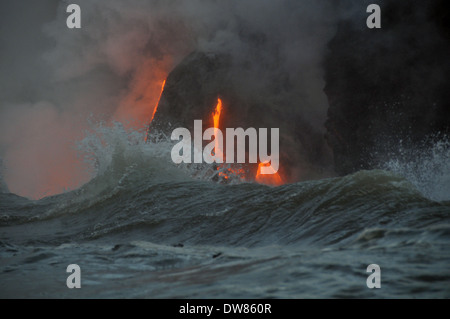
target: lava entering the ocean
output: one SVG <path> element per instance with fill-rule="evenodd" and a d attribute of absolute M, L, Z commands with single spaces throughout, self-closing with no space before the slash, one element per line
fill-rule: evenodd
<path fill-rule="evenodd" d="M 278 186 L 283 184 L 283 182 L 279 174 L 279 173 L 274 170 L 269 162 L 261 162 L 260 164 L 259 162 L 257 173 L 255 177 L 255 181 L 261 184 L 264 184 L 274 186 Z M 267 167 L 272 169 L 274 173 L 272 174 L 261 174 L 261 168 L 263 167 Z"/>
<path fill-rule="evenodd" d="M 280 176 L 276 170 L 272 167 L 270 163 L 263 162 L 265 163 L 259 163 L 257 171 L 255 178 L 255 181 L 259 183 L 274 186 L 278 186 L 284 184 Z M 220 117 L 222 112 L 223 106 L 222 100 L 218 98 L 216 107 L 213 113 L 212 112 L 214 126 L 215 146 L 214 151 L 218 156 L 222 158 L 224 157 L 223 151 L 224 150 L 220 149 L 219 142 L 217 139 L 217 131 L 220 130 L 219 123 L 220 125 Z M 215 169 L 219 171 L 218 176 L 222 178 L 223 180 L 228 181 L 230 180 L 231 176 L 236 177 L 242 180 L 245 180 L 245 170 L 242 168 L 224 168 L 224 164 L 221 164 Z M 261 174 L 261 167 L 268 167 L 272 169 L 273 174 Z"/>

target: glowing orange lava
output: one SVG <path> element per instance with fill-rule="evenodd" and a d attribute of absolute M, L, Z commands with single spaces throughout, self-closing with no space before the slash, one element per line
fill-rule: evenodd
<path fill-rule="evenodd" d="M 272 167 L 269 162 L 265 162 L 259 164 L 256 176 L 255 177 L 256 182 L 263 184 L 274 186 L 279 186 L 283 184 L 283 182 L 280 176 Z M 276 172 L 273 174 L 261 174 L 261 168 L 263 167 L 267 167 L 271 168 L 273 172 Z"/>
<path fill-rule="evenodd" d="M 152 116 L 150 122 L 150 124 L 153 120 L 159 104 L 162 94 L 163 93 L 166 82 L 166 80 L 164 80 L 162 84 L 162 85 L 159 97 L 153 111 Z"/>
<path fill-rule="evenodd" d="M 279 174 L 272 167 L 269 162 L 265 163 L 259 163 L 257 173 L 255 177 L 255 181 L 259 183 L 274 186 L 278 186 L 283 184 L 283 181 Z M 241 168 L 228 168 L 224 169 L 224 165 L 222 164 L 215 168 L 219 171 L 218 176 L 225 180 L 229 180 L 231 176 L 237 177 L 241 179 L 241 180 L 245 180 L 245 170 Z M 223 106 L 222 103 L 222 99 L 218 98 L 216 107 L 213 113 L 212 112 L 214 127 L 214 135 L 217 136 L 217 131 L 219 130 L 220 118 Z M 215 145 L 214 152 L 218 155 L 223 158 L 223 151 L 220 149 L 218 140 L 216 140 Z M 261 167 L 269 167 L 275 173 L 271 174 L 261 174 Z"/>
<path fill-rule="evenodd" d="M 241 168 L 234 169 L 232 168 L 228 168 L 224 170 L 223 170 L 218 173 L 218 176 L 224 178 L 225 180 L 229 180 L 230 179 L 230 175 L 236 177 L 237 177 L 242 180 L 245 180 L 245 170 Z M 223 167 L 221 166 L 222 167 L 217 167 L 217 170 L 221 169 Z"/>
<path fill-rule="evenodd" d="M 218 98 L 217 104 L 214 112 L 213 112 L 214 132 L 215 137 L 216 137 L 217 137 L 217 133 L 219 129 L 219 123 L 222 110 L 222 102 L 220 98 Z M 219 141 L 215 138 L 215 146 L 214 151 L 217 156 L 222 157 L 223 157 L 223 153 L 221 149 L 219 147 Z"/>
<path fill-rule="evenodd" d="M 153 121 L 155 115 L 161 99 L 162 94 L 164 90 L 166 82 L 166 80 L 164 80 L 162 84 L 161 89 L 159 96 L 159 97 L 153 111 L 149 124 Z M 147 142 L 148 138 L 148 131 L 146 135 L 145 133 L 145 142 Z"/>
<path fill-rule="evenodd" d="M 216 169 L 219 171 L 217 175 L 226 181 L 231 179 L 231 177 L 237 177 L 243 180 L 245 175 L 245 171 L 240 168 L 224 168 L 224 164 L 220 164 Z M 220 118 L 222 111 L 223 106 L 222 103 L 222 99 L 218 98 L 216 107 L 212 115 L 213 116 L 214 130 L 214 135 L 217 136 L 217 133 L 220 128 L 219 127 L 220 122 Z M 219 146 L 219 142 L 216 138 L 215 142 L 215 146 L 214 150 L 215 154 L 223 158 L 223 152 Z"/>

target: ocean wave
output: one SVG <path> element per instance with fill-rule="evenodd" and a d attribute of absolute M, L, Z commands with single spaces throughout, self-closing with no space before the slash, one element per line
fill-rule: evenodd
<path fill-rule="evenodd" d="M 391 171 L 404 177 L 410 181 L 426 197 L 436 201 L 450 201 L 450 141 L 448 137 L 443 137 L 439 138 L 435 138 L 435 141 L 429 145 L 413 149 L 409 149 L 400 147 L 400 151 L 398 156 L 391 159 L 382 165 L 382 168 Z"/>
<path fill-rule="evenodd" d="M 230 245 L 251 247 L 272 244 L 295 245 L 349 245 L 363 230 L 378 227 L 416 227 L 420 225 L 432 225 L 448 219 L 450 209 L 448 205 L 431 201 L 423 197 L 412 184 L 400 176 L 384 171 L 363 171 L 345 177 L 295 183 L 277 187 L 272 187 L 251 183 L 228 185 L 192 179 L 168 181 L 166 173 L 164 179 L 145 178 L 137 166 L 115 181 L 114 185 L 104 188 L 99 187 L 104 181 L 93 180 L 79 190 L 38 201 L 40 208 L 24 203 L 24 214 L 1 214 L 1 225 L 17 225 L 25 223 L 34 223 L 38 229 L 41 222 L 68 224 L 72 226 L 59 236 L 48 236 L 57 242 L 69 239 L 90 240 L 131 234 L 156 243 L 167 244 L 173 243 Z M 34 207 L 32 212 L 26 212 L 27 208 Z M 148 173 L 152 176 L 161 170 Z M 91 189 L 97 190 L 97 194 L 93 195 Z M 10 202 L 16 207 L 17 203 Z"/>
<path fill-rule="evenodd" d="M 419 187 L 400 174 L 384 170 L 361 171 L 347 176 L 300 182 L 274 187 L 239 180 L 235 183 L 225 184 L 213 182 L 214 171 L 210 166 L 174 165 L 170 159 L 171 144 L 165 140 L 145 144 L 143 134 L 127 131 L 118 124 L 114 127 L 99 127 L 80 144 L 80 149 L 92 165 L 95 175 L 91 181 L 76 190 L 36 201 L 32 201 L 10 194 L 2 194 L 0 226 L 7 226 L 34 223 L 37 234 L 41 224 L 46 226 L 45 232 L 49 241 L 57 243 L 68 239 L 89 240 L 134 233 L 139 237 L 156 243 L 169 244 L 175 242 L 202 244 L 213 242 L 218 245 L 225 245 L 253 247 L 272 244 L 295 245 L 350 245 L 364 230 L 377 228 L 422 227 L 448 220 L 450 211 L 449 203 L 433 201 L 425 196 Z M 51 225 L 60 223 L 71 226 L 57 236 L 52 236 Z"/>

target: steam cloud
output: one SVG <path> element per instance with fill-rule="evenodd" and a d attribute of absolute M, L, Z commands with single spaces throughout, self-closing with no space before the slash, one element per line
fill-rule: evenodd
<path fill-rule="evenodd" d="M 245 0 L 224 1 L 178 0 L 143 1 L 139 0 L 76 0 L 82 11 L 82 29 L 68 30 L 66 23 L 68 1 L 47 0 L 43 1 L 1 1 L 0 14 L 0 156 L 3 160 L 3 176 L 11 192 L 32 198 L 38 198 L 78 187 L 90 178 L 87 167 L 77 155 L 75 144 L 89 127 L 89 119 L 96 121 L 120 121 L 133 128 L 143 128 L 150 118 L 159 94 L 161 82 L 182 58 L 194 50 L 229 53 L 239 62 L 247 61 L 251 77 L 242 79 L 242 86 L 247 90 L 259 93 L 269 84 L 280 80 L 280 74 L 287 75 L 293 92 L 298 95 L 298 105 L 284 105 L 280 112 L 301 111 L 306 119 L 322 131 L 328 105 L 323 90 L 324 84 L 321 66 L 327 43 L 335 32 L 336 15 L 331 1 Z"/>

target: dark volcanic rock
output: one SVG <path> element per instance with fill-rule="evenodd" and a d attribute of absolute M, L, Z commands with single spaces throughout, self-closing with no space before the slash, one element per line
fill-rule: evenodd
<path fill-rule="evenodd" d="M 423 1 L 419 0 L 409 1 L 386 0 L 376 2 L 382 7 L 382 29 L 368 29 L 365 22 L 368 15 L 365 11 L 367 5 L 373 1 L 348 2 L 343 4 L 343 10 L 349 13 L 346 19 L 340 22 L 337 33 L 329 44 L 329 53 L 325 64 L 326 92 L 329 102 L 328 119 L 326 123 L 328 142 L 334 153 L 336 171 L 342 175 L 361 169 L 373 168 L 396 153 L 401 145 L 408 148 L 417 147 L 434 134 L 448 134 L 450 130 L 450 85 L 448 74 L 450 74 L 450 46 L 449 15 L 445 8 L 445 0 Z"/>
<path fill-rule="evenodd" d="M 280 128 L 280 173 L 285 181 L 294 181 L 299 179 L 312 178 L 323 173 L 323 168 L 329 166 L 330 152 L 323 135 L 306 122 L 299 113 L 283 111 L 287 104 L 295 105 L 295 101 L 279 98 L 276 92 L 286 92 L 286 82 L 280 81 L 272 81 L 269 88 L 255 93 L 242 85 L 244 76 L 248 76 L 245 70 L 245 66 L 236 66 L 229 55 L 195 52 L 185 58 L 168 76 L 164 90 L 153 121 L 149 127 L 149 138 L 155 133 L 162 132 L 169 136 L 174 128 L 184 127 L 193 132 L 194 120 L 203 120 L 203 130 L 213 126 L 213 115 L 219 97 L 223 101 L 223 107 L 220 119 L 220 127 L 225 133 L 225 128 L 269 128 Z M 253 166 L 252 177 L 257 169 Z M 277 97 L 281 102 L 276 103 Z"/>
<path fill-rule="evenodd" d="M 228 71 L 230 67 L 229 57 L 223 55 L 194 52 L 188 56 L 169 74 L 153 121 L 150 125 L 149 131 L 158 131 L 166 133 L 170 133 L 175 127 L 186 127 L 192 131 L 194 120 L 203 120 L 206 128 L 211 126 L 211 116 L 217 103 L 217 98 L 230 95 Z"/>

